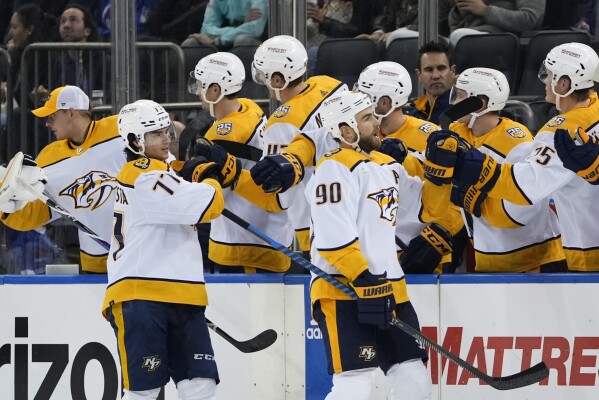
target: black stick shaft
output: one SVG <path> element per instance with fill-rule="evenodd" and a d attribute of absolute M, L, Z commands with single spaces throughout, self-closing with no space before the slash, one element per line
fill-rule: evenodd
<path fill-rule="evenodd" d="M 462 359 L 399 319 L 394 317 L 391 322 L 392 324 L 417 340 L 425 343 L 439 353 L 469 372 L 474 376 L 482 380 L 498 390 L 508 390 L 529 385 L 540 381 L 548 376 L 549 372 L 547 368 L 543 362 L 512 376 L 495 378 L 487 375 L 469 363 Z M 284 246 L 273 239 L 229 210 L 224 209 L 222 215 L 229 219 L 271 245 L 275 249 L 282 252 L 294 261 L 342 291 L 356 300 L 358 295 L 349 287 Z"/>

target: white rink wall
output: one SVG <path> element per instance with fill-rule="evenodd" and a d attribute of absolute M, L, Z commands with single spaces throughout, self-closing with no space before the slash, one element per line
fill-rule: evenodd
<path fill-rule="evenodd" d="M 539 384 L 509 392 L 496 391 L 434 354 L 428 364 L 434 384 L 434 400 L 509 399 L 595 400 L 599 398 L 599 275 L 583 274 L 553 275 L 519 275 L 458 275 L 409 277 L 409 292 L 418 313 L 424 333 L 489 375 L 510 375 L 544 359 L 550 369 L 549 379 Z M 36 398 L 89 400 L 116 399 L 120 390 L 120 374 L 113 331 L 100 313 L 106 280 L 104 276 L 54 276 L 42 277 L 0 276 L 0 399 L 28 400 Z M 208 277 L 209 306 L 206 316 L 238 340 L 246 340 L 269 328 L 275 329 L 279 334 L 276 344 L 263 351 L 251 354 L 242 353 L 211 331 L 221 379 L 218 391 L 218 399 L 302 400 L 323 399 L 330 388 L 320 331 L 310 320 L 307 294 L 308 276 L 259 275 L 250 276 L 226 275 Z M 379 373 L 374 399 L 385 399 L 386 383 Z M 179 398 L 171 382 L 165 389 L 165 400 Z"/>

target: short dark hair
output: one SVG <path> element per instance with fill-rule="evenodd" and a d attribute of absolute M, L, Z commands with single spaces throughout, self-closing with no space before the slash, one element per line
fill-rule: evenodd
<path fill-rule="evenodd" d="M 421 60 L 423 55 L 427 53 L 444 53 L 448 60 L 450 68 L 453 64 L 450 48 L 445 42 L 441 41 L 429 41 L 422 46 L 419 50 L 419 54 L 418 69 L 421 69 Z"/>
<path fill-rule="evenodd" d="M 63 10 L 63 12 L 69 9 L 76 9 L 80 10 L 83 14 L 84 23 L 84 27 L 90 29 L 90 33 L 85 41 L 92 42 L 97 42 L 101 41 L 99 36 L 98 27 L 92 15 L 90 10 L 86 7 L 80 4 L 74 3 L 68 3 Z"/>
<path fill-rule="evenodd" d="M 303 75 L 289 82 L 286 88 L 292 88 L 297 86 L 304 81 L 304 77 Z M 274 77 L 275 75 L 279 75 L 282 79 L 285 79 L 283 75 L 279 72 L 275 72 L 271 75 Z"/>

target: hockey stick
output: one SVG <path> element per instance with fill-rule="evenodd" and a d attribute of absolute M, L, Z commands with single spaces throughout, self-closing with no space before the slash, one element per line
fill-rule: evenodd
<path fill-rule="evenodd" d="M 206 319 L 209 328 L 214 331 L 240 351 L 244 353 L 250 353 L 264 350 L 275 342 L 278 336 L 275 330 L 271 329 L 267 329 L 251 339 L 244 341 L 238 341 L 232 337 L 208 319 Z"/>
<path fill-rule="evenodd" d="M 482 100 L 479 97 L 471 96 L 448 108 L 445 112 L 440 115 L 439 120 L 439 124 L 441 128 L 446 130 L 452 122 L 457 120 L 481 108 L 483 104 Z"/>
<path fill-rule="evenodd" d="M 245 353 L 260 351 L 268 347 L 276 341 L 277 337 L 277 333 L 271 329 L 266 330 L 250 340 L 244 341 L 237 341 L 208 319 L 206 319 L 208 327 L 214 331 L 239 350 Z M 99 237 L 97 234 L 73 216 L 66 210 L 61 207 L 53 200 L 43 194 L 36 191 L 27 183 L 18 178 L 19 183 L 30 192 L 51 208 L 64 216 L 69 221 L 78 228 L 87 234 L 93 239 L 107 250 L 110 250 L 110 245 Z"/>
<path fill-rule="evenodd" d="M 477 378 L 485 382 L 495 389 L 502 390 L 509 390 L 530 385 L 538 382 L 548 377 L 549 373 L 544 361 L 530 368 L 510 376 L 502 377 L 491 377 L 427 337 L 418 330 L 411 327 L 399 319 L 394 317 L 390 323 L 397 327 L 418 341 L 424 342 L 437 352 L 441 354 L 470 373 Z M 277 242 L 258 229 L 227 209 L 224 209 L 222 213 L 224 216 L 269 244 L 275 249 L 281 252 L 303 267 L 334 286 L 353 298 L 357 299 L 356 293 L 349 287 L 330 275 L 309 262 L 288 248 Z"/>

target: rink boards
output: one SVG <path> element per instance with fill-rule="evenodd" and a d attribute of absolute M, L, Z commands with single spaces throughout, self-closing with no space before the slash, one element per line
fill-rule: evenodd
<path fill-rule="evenodd" d="M 550 369 L 550 377 L 539 384 L 509 392 L 496 391 L 433 353 L 428 365 L 434 385 L 434 399 L 450 400 L 493 399 L 599 399 L 599 275 L 583 274 L 555 275 L 519 275 L 473 275 L 419 276 L 408 279 L 410 296 L 418 313 L 424 333 L 489 375 L 510 375 L 544 359 Z M 116 344 L 112 330 L 100 313 L 106 281 L 105 276 L 0 276 L 0 398 L 22 400 L 37 398 L 94 400 L 117 398 L 120 382 Z M 279 333 L 278 341 L 266 350 L 251 354 L 241 353 L 211 331 L 221 380 L 218 390 L 219 399 L 323 399 L 330 388 L 320 331 L 310 317 L 307 276 L 260 275 L 228 275 L 207 277 L 210 305 L 206 316 L 236 339 L 245 340 L 271 327 Z M 374 399 L 384 399 L 387 388 L 383 376 L 379 373 Z M 165 399 L 177 399 L 176 389 L 170 383 L 165 392 Z"/>

